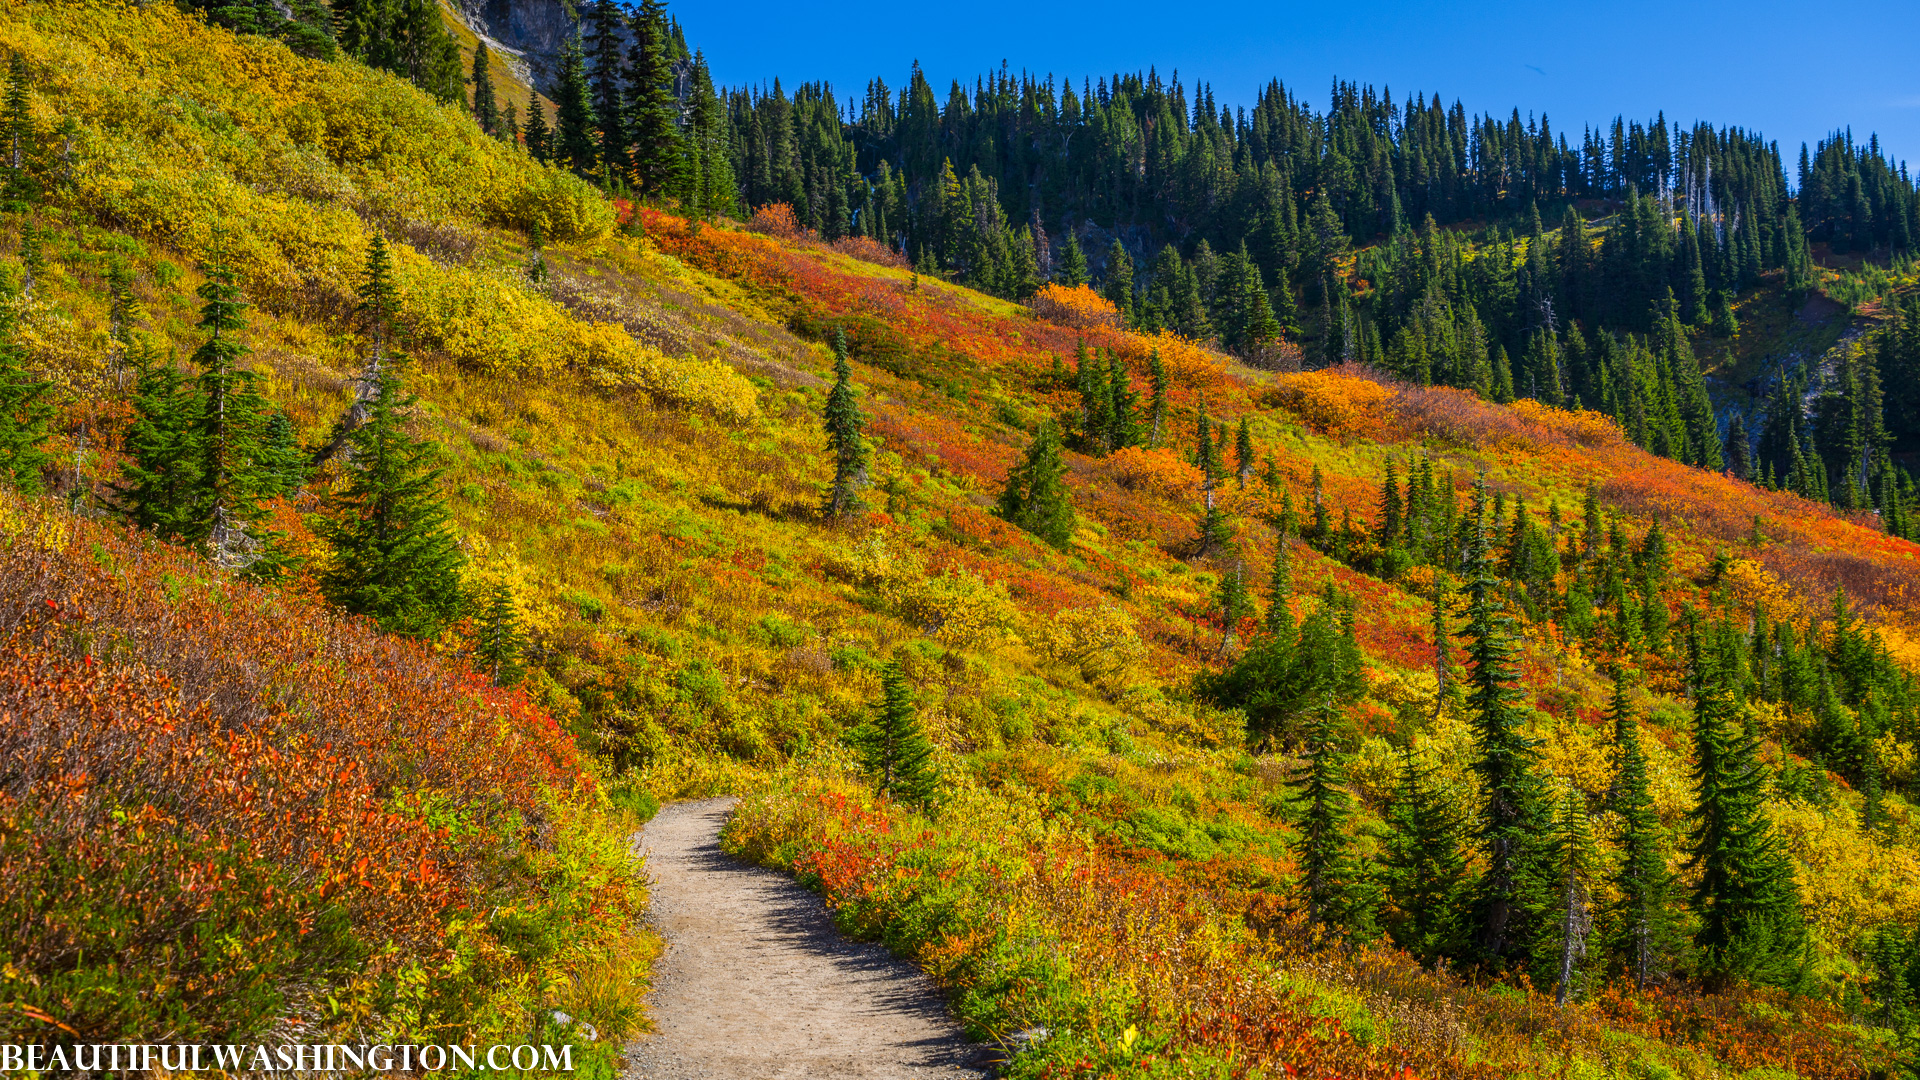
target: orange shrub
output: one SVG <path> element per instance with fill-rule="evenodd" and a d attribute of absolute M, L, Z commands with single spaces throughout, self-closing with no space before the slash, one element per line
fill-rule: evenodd
<path fill-rule="evenodd" d="M 1129 490 L 1143 490 L 1168 495 L 1189 495 L 1198 490 L 1203 478 L 1200 471 L 1170 449 L 1149 449 L 1127 446 L 1104 459 L 1116 482 Z"/>
<path fill-rule="evenodd" d="M 1042 286 L 1029 305 L 1035 317 L 1059 325 L 1078 328 L 1101 326 L 1118 328 L 1121 324 L 1119 313 L 1112 303 L 1086 285 L 1067 287 L 1052 282 Z"/>
<path fill-rule="evenodd" d="M 747 223 L 749 230 L 789 240 L 803 239 L 809 230 L 803 229 L 798 222 L 791 205 L 782 201 L 759 207 Z"/>
<path fill-rule="evenodd" d="M 1262 403 L 1283 408 L 1293 413 L 1316 432 L 1345 441 L 1360 438 L 1377 438 L 1384 433 L 1391 392 L 1379 383 L 1346 368 L 1280 375 L 1275 386 L 1261 395 Z"/>
<path fill-rule="evenodd" d="M 853 236 L 835 241 L 832 246 L 835 251 L 863 261 L 899 269 L 906 269 L 910 265 L 904 256 L 885 243 L 865 236 Z"/>

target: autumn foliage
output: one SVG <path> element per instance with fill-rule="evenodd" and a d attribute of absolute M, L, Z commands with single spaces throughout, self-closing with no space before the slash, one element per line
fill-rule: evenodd
<path fill-rule="evenodd" d="M 1036 318 L 1064 326 L 1083 329 L 1099 326 L 1117 328 L 1122 324 L 1119 313 L 1113 304 L 1087 285 L 1067 286 L 1049 282 L 1041 286 L 1028 304 Z"/>

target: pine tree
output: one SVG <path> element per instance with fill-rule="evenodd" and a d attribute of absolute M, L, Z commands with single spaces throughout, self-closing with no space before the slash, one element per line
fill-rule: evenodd
<path fill-rule="evenodd" d="M 371 617 L 385 632 L 431 638 L 458 617 L 464 602 L 459 575 L 464 562 L 439 487 L 442 472 L 432 464 L 435 450 L 430 442 L 413 438 L 402 429 L 401 413 L 413 404 L 412 396 L 405 396 L 396 369 L 403 359 L 394 355 L 378 370 L 375 394 L 366 421 L 349 435 L 352 452 L 343 487 L 329 497 L 317 532 L 333 546 L 330 561 L 320 577 L 320 589 L 329 600 L 352 613 Z"/>
<path fill-rule="evenodd" d="M 14 341 L 11 312 L 0 308 L 0 478 L 26 494 L 37 494 L 42 488 L 41 468 L 51 460 L 41 448 L 48 436 L 48 425 L 54 412 L 47 382 L 34 377 L 25 364 L 21 349 Z"/>
<path fill-rule="evenodd" d="M 476 629 L 475 654 L 482 670 L 487 672 L 493 684 L 498 687 L 508 687 L 518 684 L 524 676 L 523 654 L 525 645 L 518 612 L 510 589 L 504 582 L 497 582 L 487 591 L 485 605 Z"/>
<path fill-rule="evenodd" d="M 1221 615 L 1223 631 L 1218 653 L 1224 656 L 1237 637 L 1240 624 L 1253 614 L 1252 602 L 1246 581 L 1244 561 L 1236 559 L 1233 564 L 1222 574 L 1215 598 L 1215 605 Z"/>
<path fill-rule="evenodd" d="M 120 482 L 111 485 L 119 514 L 137 529 L 150 530 L 163 540 L 186 541 L 193 533 L 202 456 L 198 441 L 198 400 L 187 380 L 172 363 L 144 342 L 129 356 L 135 370 L 134 417 L 124 436 L 123 451 L 128 457 L 122 466 Z"/>
<path fill-rule="evenodd" d="M 1103 291 L 1105 298 L 1115 305 L 1124 323 L 1131 326 L 1135 324 L 1134 277 L 1132 258 L 1117 237 L 1108 250 L 1106 279 Z"/>
<path fill-rule="evenodd" d="M 931 761 L 933 748 L 922 732 L 915 711 L 911 688 L 897 663 L 888 663 L 882 671 L 883 699 L 878 715 L 851 731 L 847 738 L 858 754 L 863 767 L 874 776 L 881 792 L 903 801 L 925 804 L 933 797 L 939 779 Z"/>
<path fill-rule="evenodd" d="M 1640 742 L 1638 720 L 1627 703 L 1625 676 L 1617 666 L 1613 671 L 1613 693 L 1609 713 L 1614 729 L 1615 770 L 1609 800 L 1620 818 L 1620 860 L 1612 877 L 1616 900 L 1608 913 L 1611 930 L 1610 951 L 1621 969 L 1630 974 L 1639 988 L 1646 989 L 1663 974 L 1672 938 L 1671 884 L 1661 826 L 1650 795 L 1648 763 Z"/>
<path fill-rule="evenodd" d="M 1237 426 L 1235 449 L 1236 459 L 1236 475 L 1238 487 L 1244 491 L 1254 466 L 1254 447 L 1247 418 L 1243 416 Z"/>
<path fill-rule="evenodd" d="M 1116 351 L 1109 348 L 1107 358 L 1107 377 L 1109 408 L 1109 418 L 1106 442 L 1109 452 L 1137 445 L 1141 439 L 1136 415 L 1137 397 L 1131 386 L 1131 381 L 1124 362 Z"/>
<path fill-rule="evenodd" d="M 546 118 L 545 108 L 537 93 L 530 90 L 527 109 L 528 115 L 525 137 L 526 148 L 534 159 L 543 163 L 552 159 L 551 134 Z"/>
<path fill-rule="evenodd" d="M 490 69 L 490 52 L 485 41 L 481 39 L 476 46 L 473 57 L 471 81 L 473 85 L 472 98 L 472 112 L 482 131 L 490 135 L 500 135 L 500 119 Z"/>
<path fill-rule="evenodd" d="M 1053 277 L 1057 283 L 1070 288 L 1086 284 L 1088 273 L 1088 266 L 1086 258 L 1079 244 L 1076 230 L 1069 229 L 1058 269 Z"/>
<path fill-rule="evenodd" d="M 1197 553 L 1203 555 L 1222 547 L 1229 538 L 1225 513 L 1217 504 L 1216 495 L 1220 470 L 1220 454 L 1211 435 L 1212 423 L 1203 410 L 1197 412 L 1197 463 L 1202 475 L 1203 514 L 1196 543 Z"/>
<path fill-rule="evenodd" d="M 563 43 L 555 98 L 556 128 L 551 140 L 551 157 L 582 175 L 590 175 L 597 169 L 598 119 L 594 113 L 581 43 L 577 34 Z"/>
<path fill-rule="evenodd" d="M 667 48 L 667 25 L 663 0 L 643 0 L 633 19 L 633 42 L 629 57 L 630 70 L 626 106 L 631 139 L 631 156 L 636 182 L 641 192 L 651 197 L 678 194 L 686 181 L 682 174 L 677 105 L 670 90 L 673 78 Z"/>
<path fill-rule="evenodd" d="M 265 557 L 269 536 L 258 523 L 264 518 L 261 438 L 265 415 L 252 372 L 238 368 L 238 361 L 249 351 L 236 335 L 244 328 L 244 302 L 236 271 L 227 263 L 222 238 L 216 238 L 216 248 L 202 269 L 206 279 L 197 292 L 204 302 L 199 327 L 208 332 L 208 339 L 194 352 L 193 361 L 200 369 L 198 387 L 201 397 L 194 438 L 201 455 L 190 539 L 206 544 L 213 559 L 223 566 L 245 568 Z"/>
<path fill-rule="evenodd" d="M 16 213 L 27 212 L 39 199 L 39 182 L 34 169 L 36 152 L 37 130 L 31 112 L 31 76 L 26 57 L 16 51 L 9 56 L 7 82 L 3 98 L 0 102 L 0 139 L 5 141 L 0 150 L 0 169 L 4 174 L 4 182 L 0 184 L 0 209 Z"/>
<path fill-rule="evenodd" d="M 824 419 L 835 468 L 833 482 L 824 508 L 829 516 L 837 519 L 859 508 L 858 490 L 866 485 L 869 452 L 864 436 L 865 420 L 860 411 L 851 378 L 844 333 L 836 331 L 833 347 L 835 357 L 834 380 L 824 411 Z"/>
<path fill-rule="evenodd" d="M 620 46 L 627 27 L 627 18 L 618 0 L 590 0 L 582 12 L 581 21 L 585 27 L 584 51 L 591 68 L 588 78 L 593 112 L 599 131 L 598 157 L 615 176 L 625 174 L 628 161 L 628 146 Z"/>
<path fill-rule="evenodd" d="M 1463 829 L 1429 767 L 1419 764 L 1411 746 L 1403 748 L 1400 775 L 1389 807 L 1384 873 L 1388 906 L 1387 929 L 1395 942 L 1424 964 L 1461 955 L 1466 945 L 1467 930 L 1463 916 L 1468 898 L 1469 878 L 1463 847 Z"/>
<path fill-rule="evenodd" d="M 1355 941 L 1372 936 L 1374 918 L 1365 873 L 1356 863 L 1345 827 L 1352 814 L 1352 799 L 1346 788 L 1346 770 L 1334 727 L 1336 712 L 1331 693 L 1324 695 L 1309 711 L 1304 761 L 1288 782 L 1296 799 L 1304 803 L 1294 853 L 1302 875 L 1301 886 L 1309 922 Z"/>
<path fill-rule="evenodd" d="M 1058 429 L 1050 422 L 1043 425 L 1029 446 L 1022 460 L 1010 471 L 1005 489 L 998 502 L 997 511 L 1000 517 L 1064 551 L 1070 543 L 1076 522 L 1064 476 L 1066 472 Z"/>
<path fill-rule="evenodd" d="M 738 196 L 728 132 L 729 124 L 725 103 L 716 95 L 704 54 L 696 52 L 693 61 L 686 136 L 689 153 L 687 165 L 687 203 L 693 213 L 707 218 L 737 213 Z"/>
<path fill-rule="evenodd" d="M 1512 618 L 1501 612 L 1497 596 L 1502 584 L 1495 573 L 1485 507 L 1486 485 L 1484 476 L 1476 482 L 1473 508 L 1470 514 L 1462 591 L 1467 599 L 1466 620 L 1468 705 L 1473 714 L 1477 755 L 1473 766 L 1480 779 L 1483 801 L 1480 842 L 1488 865 L 1478 887 L 1479 945 L 1482 954 L 1497 964 L 1525 961 L 1539 941 L 1534 916 L 1543 907 L 1536 838 L 1546 835 L 1533 742 L 1521 732 L 1521 714 L 1514 704 L 1511 632 Z"/>
<path fill-rule="evenodd" d="M 1591 904 L 1593 879 L 1597 868 L 1598 856 L 1586 807 L 1578 789 L 1569 786 L 1562 799 L 1555 830 L 1552 859 L 1560 895 L 1559 952 L 1556 979 L 1556 1004 L 1565 1006 L 1576 978 L 1578 961 L 1587 954 L 1586 942 L 1592 926 Z"/>
<path fill-rule="evenodd" d="M 1739 696 L 1738 657 L 1731 627 L 1720 624 L 1710 629 L 1705 643 L 1694 634 L 1689 651 L 1696 659 L 1692 677 L 1695 705 L 1693 777 L 1696 795 L 1691 832 L 1689 866 L 1699 873 L 1691 901 L 1700 925 L 1694 936 L 1700 973 L 1710 988 L 1723 989 L 1742 979 L 1779 985 L 1791 978 L 1804 936 L 1797 887 L 1789 858 L 1781 851 L 1762 807 L 1766 780 L 1758 759 L 1758 741 Z"/>
<path fill-rule="evenodd" d="M 1150 407 L 1150 426 L 1147 445 L 1151 448 L 1159 448 L 1169 406 L 1170 380 L 1169 375 L 1156 347 L 1149 354 L 1149 375 L 1152 395 Z"/>

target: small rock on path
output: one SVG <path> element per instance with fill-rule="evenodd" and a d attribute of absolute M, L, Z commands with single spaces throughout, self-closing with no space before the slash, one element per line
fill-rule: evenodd
<path fill-rule="evenodd" d="M 629 1080 L 778 1080 L 801 1077 L 828 1080 L 976 1080 L 985 1077 L 986 1048 L 967 1043 L 926 979 L 877 945 L 852 942 L 839 935 L 820 899 L 777 872 L 735 861 L 719 851 L 718 832 L 736 800 L 713 799 L 665 805 L 639 836 L 651 878 L 651 921 L 667 945 L 655 968 L 649 1008 L 656 1030 L 628 1047 Z"/>

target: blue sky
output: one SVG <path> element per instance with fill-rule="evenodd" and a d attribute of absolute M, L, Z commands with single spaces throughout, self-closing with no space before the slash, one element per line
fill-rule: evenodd
<path fill-rule="evenodd" d="M 1669 120 L 1742 125 L 1780 142 L 1791 173 L 1798 146 L 1849 124 L 1859 139 L 1876 130 L 1893 156 L 1920 170 L 1920 0 L 1817 2 L 1542 4 L 1418 4 L 1402 0 L 1304 5 L 1247 2 L 1066 4 L 844 3 L 815 7 L 768 0 L 684 0 L 669 7 L 686 27 L 690 44 L 705 50 L 717 81 L 731 85 L 780 77 L 786 85 L 826 78 L 843 101 L 877 74 L 896 92 L 917 58 L 943 100 L 948 82 L 1000 66 L 1080 77 L 1157 66 L 1163 77 L 1177 68 L 1184 83 L 1210 82 L 1220 103 L 1251 106 L 1257 89 L 1275 76 L 1323 110 L 1333 78 L 1390 86 L 1397 101 L 1418 90 L 1460 100 L 1470 112 L 1546 112 L 1556 129 L 1577 137 L 1583 123 L 1603 123 L 1617 114 L 1644 119 L 1665 108 Z"/>

